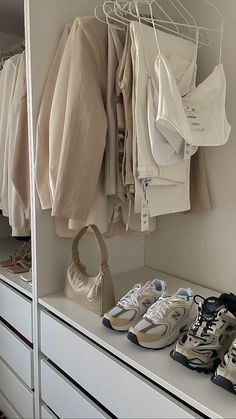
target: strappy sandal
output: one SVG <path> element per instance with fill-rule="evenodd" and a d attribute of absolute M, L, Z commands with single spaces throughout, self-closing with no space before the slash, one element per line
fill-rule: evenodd
<path fill-rule="evenodd" d="M 31 243 L 32 242 L 28 241 L 22 244 L 16 252 L 9 256 L 9 259 L 1 261 L 0 262 L 0 267 L 7 267 L 15 265 L 17 261 L 22 259 L 26 254 L 30 252 L 31 247 Z"/>
<path fill-rule="evenodd" d="M 31 270 L 25 273 L 20 275 L 20 278 L 24 281 L 30 283 L 32 283 L 32 269 L 29 269 Z"/>
<path fill-rule="evenodd" d="M 31 267 L 31 252 L 29 252 L 21 259 L 16 261 L 14 265 L 7 267 L 7 270 L 12 273 L 17 274 L 22 274 L 30 271 Z"/>

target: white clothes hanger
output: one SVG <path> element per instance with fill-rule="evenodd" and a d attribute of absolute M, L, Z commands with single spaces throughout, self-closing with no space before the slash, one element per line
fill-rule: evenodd
<path fill-rule="evenodd" d="M 111 0 L 107 0 L 102 4 L 100 4 L 95 7 L 94 12 L 95 17 L 101 22 L 113 27 L 114 28 L 125 31 L 128 26 L 129 26 L 130 22 L 130 20 L 118 14 L 117 13 L 115 9 L 115 2 Z M 104 18 L 103 20 L 99 14 L 99 10 L 101 10 L 103 14 Z M 119 26 L 114 23 L 115 22 L 119 23 Z M 124 25 L 124 27 L 121 26 Z"/>
<path fill-rule="evenodd" d="M 136 10 L 136 4 L 143 5 L 148 5 L 148 6 L 153 3 L 155 3 L 160 11 L 165 15 L 167 19 L 168 20 L 163 22 L 168 23 L 174 26 L 178 35 L 180 35 L 180 33 L 179 29 L 177 25 L 172 19 L 169 15 L 164 9 L 156 0 L 155 2 L 148 0 L 140 0 L 139 2 L 137 1 L 128 1 L 129 8 L 129 12 L 131 15 L 131 16 L 135 17 L 135 14 L 133 14 L 132 9 L 133 4 Z M 139 17 L 141 17 L 141 13 L 139 11 Z M 119 2 L 119 0 L 116 0 L 116 2 Z M 161 22 L 158 18 L 157 20 L 160 22 Z M 148 19 L 147 17 L 146 19 Z"/>
<path fill-rule="evenodd" d="M 180 1 L 181 0 L 169 0 L 169 3 L 171 3 L 172 7 L 179 13 L 182 18 L 186 23 L 187 24 L 190 31 L 192 30 L 190 23 L 187 18 L 181 11 L 180 9 L 182 8 L 184 11 L 189 17 L 192 21 L 194 26 L 198 26 L 197 25 L 196 21 L 193 15 L 184 7 Z M 178 5 L 178 6 L 174 3 L 176 2 Z"/>
<path fill-rule="evenodd" d="M 171 33 L 175 34 L 180 37 L 191 41 L 195 43 L 197 38 L 194 36 L 190 36 L 184 33 L 180 33 L 180 30 L 177 31 L 169 27 L 164 26 L 159 23 L 160 23 L 171 25 L 169 24 L 179 25 L 179 22 L 173 22 L 169 15 L 169 20 L 167 21 L 154 18 L 153 15 L 153 10 L 152 8 L 153 4 L 157 4 L 158 2 L 154 0 L 141 0 L 141 4 L 147 4 L 149 7 L 149 15 L 152 15 L 152 16 L 142 16 L 140 12 L 137 8 L 140 4 L 140 0 L 138 1 L 133 1 L 133 0 L 129 2 L 129 11 L 132 17 L 144 20 L 145 22 L 155 26 L 156 29 L 161 27 Z M 211 39 L 208 35 L 209 39 L 208 42 L 205 42 L 200 39 L 198 41 L 198 46 L 209 46 L 211 43 Z M 191 28 L 191 32 L 194 28 L 195 31 L 198 30 L 198 26 L 188 22 L 184 25 Z M 187 18 L 184 18 L 185 23 Z M 190 15 L 194 21 L 194 18 Z M 134 9 L 133 11 L 132 6 Z"/>
<path fill-rule="evenodd" d="M 198 28 L 202 30 L 207 33 L 208 38 L 208 42 L 205 42 L 200 38 L 198 43 L 199 47 L 202 46 L 209 46 L 211 43 L 211 38 L 209 33 L 208 32 L 208 28 L 200 28 L 197 24 L 195 19 L 194 18 L 186 8 L 177 0 L 166 0 L 168 1 L 173 5 L 174 1 L 177 1 L 188 15 L 194 21 L 190 23 L 180 10 L 178 8 L 176 5 L 174 7 L 179 13 L 182 18 L 183 16 L 184 23 L 180 21 L 174 21 L 152 18 L 154 19 L 146 18 L 146 22 L 152 23 L 152 25 L 154 20 L 155 25 L 159 26 L 161 24 L 168 24 L 173 23 L 171 24 L 177 25 L 181 27 L 185 27 L 189 29 L 190 30 L 195 30 Z M 158 0 L 131 0 L 133 1 L 129 1 L 130 6 L 130 10 L 133 6 L 134 9 L 136 9 L 136 5 L 143 4 L 144 1 L 150 6 L 151 4 L 151 6 L 155 5 L 159 7 Z M 192 41 L 195 42 L 195 37 L 192 37 L 182 33 L 181 34 L 180 36 Z M 134 17 L 136 13 L 133 10 L 132 15 Z M 167 29 L 172 32 L 174 31 L 169 29 Z M 221 32 L 218 29 L 217 32 Z"/>
<path fill-rule="evenodd" d="M 125 27 L 129 26 L 131 19 L 123 16 L 129 14 L 128 5 L 129 7 L 129 2 L 122 0 L 114 1 L 110 0 L 106 0 L 103 4 L 97 5 L 94 10 L 94 14 L 97 19 L 102 22 L 119 30 L 126 30 L 121 24 L 125 26 Z M 179 31 L 171 29 L 169 27 L 159 24 L 157 28 L 167 30 L 172 33 L 190 40 L 194 40 L 194 39 L 185 35 L 181 35 Z M 146 22 L 150 23 L 147 16 L 144 16 L 140 14 L 140 15 L 144 20 L 146 17 Z M 103 12 L 104 20 L 100 15 L 100 10 Z M 137 19 L 137 16 L 133 16 L 132 15 L 133 19 Z M 118 27 L 114 22 L 116 22 L 120 24 Z M 143 4 L 146 4 L 146 2 L 143 1 Z M 171 24 L 171 20 L 169 23 Z"/>
<path fill-rule="evenodd" d="M 137 3 L 140 5 L 149 5 L 149 3 L 153 3 L 153 0 L 139 0 L 135 2 L 131 2 L 126 0 L 105 0 L 102 5 L 97 5 L 94 10 L 95 17 L 100 21 L 119 30 L 126 30 L 126 29 L 130 22 L 131 18 L 138 20 L 138 17 L 131 8 L 131 3 Z M 155 25 L 159 28 L 186 39 L 195 42 L 195 37 L 189 36 L 187 34 L 181 33 L 178 27 L 179 22 L 173 22 L 170 16 L 166 13 L 164 9 L 160 5 L 159 9 L 166 16 L 168 20 L 155 19 Z M 186 14 L 190 16 L 190 17 L 193 22 L 189 22 L 182 12 L 180 12 L 181 18 L 182 15 L 187 27 L 192 30 L 197 28 L 196 26 L 191 24 L 196 21 L 193 16 L 186 10 Z M 149 16 L 144 15 L 139 11 L 139 17 L 145 22 L 151 25 L 153 23 Z M 208 35 L 209 39 L 207 43 L 199 40 L 199 46 L 210 46 L 211 40 L 209 34 Z M 103 16 L 102 18 L 99 11 L 102 11 Z M 175 29 L 170 27 L 171 25 L 175 27 Z M 125 16 L 129 15 L 129 18 L 125 17 Z M 116 25 L 117 22 L 120 25 Z M 167 0 L 172 1 L 174 0 Z"/>
<path fill-rule="evenodd" d="M 121 18 L 129 24 L 130 23 L 130 19 L 124 17 L 123 14 L 130 14 L 129 11 L 129 2 L 126 1 L 128 0 L 119 0 L 113 2 L 114 6 L 114 12 L 118 18 L 118 19 Z M 178 27 L 176 27 L 176 31 L 174 30 L 169 29 L 169 31 L 179 35 L 179 31 Z M 162 29 L 167 29 L 166 26 L 162 25 L 157 25 Z M 139 15 L 143 18 L 147 18 L 148 17 L 141 14 Z M 144 2 L 141 4 L 146 4 L 146 2 Z M 121 5 L 123 2 L 123 8 L 122 5 Z"/>
<path fill-rule="evenodd" d="M 126 18 L 124 15 L 130 15 L 129 10 L 129 2 L 122 0 L 115 1 L 107 0 L 101 5 L 96 6 L 95 11 L 95 15 L 101 22 L 105 23 L 118 29 L 123 29 L 122 27 L 118 27 L 111 21 L 115 21 L 121 23 L 128 27 L 131 19 Z M 162 25 L 158 23 L 158 28 L 161 29 L 168 30 L 168 32 L 175 34 L 189 40 L 193 41 L 196 39 L 180 33 L 178 26 L 176 30 L 174 30 L 169 27 Z M 101 7 L 105 16 L 105 22 L 98 14 L 99 7 L 100 9 Z M 140 17 L 144 19 L 147 23 L 151 23 L 147 16 L 145 16 L 140 13 Z M 137 19 L 137 16 L 129 16 L 134 18 L 132 19 Z M 146 0 L 141 3 L 143 4 L 147 4 Z M 107 11 L 106 6 L 109 5 L 109 9 Z M 169 24 L 173 23 L 169 18 Z"/>
<path fill-rule="evenodd" d="M 198 28 L 200 32 L 199 39 L 199 46 L 209 46 L 211 43 L 211 38 L 210 33 L 220 33 L 220 46 L 219 61 L 222 62 L 222 50 L 224 33 L 230 34 L 234 34 L 234 32 L 224 32 L 224 26 L 225 18 L 217 6 L 209 0 L 202 0 L 208 5 L 217 13 L 220 19 L 220 28 L 213 28 L 198 25 L 195 19 L 186 7 L 182 4 L 180 0 L 167 0 L 174 8 L 178 13 L 182 20 L 183 21 L 177 21 L 173 20 L 159 3 L 158 0 L 105 0 L 102 5 L 96 6 L 94 11 L 96 18 L 102 22 L 121 30 L 125 30 L 131 20 L 124 16 L 130 15 L 133 19 L 138 19 L 137 15 L 135 12 L 135 4 L 138 4 L 139 6 L 150 5 L 154 6 L 163 13 L 166 19 L 162 19 L 158 17 L 158 13 L 154 13 L 155 17 L 153 20 L 156 26 L 169 32 L 190 40 L 195 41 L 195 37 L 188 36 L 184 33 L 180 33 L 180 28 L 188 28 L 189 32 Z M 145 15 L 145 17 L 139 10 L 139 15 L 142 20 L 149 24 L 153 24 L 152 19 Z M 207 42 L 203 41 L 201 37 L 203 32 L 209 37 Z M 98 13 L 99 8 L 103 10 L 104 20 Z M 226 19 L 236 22 L 236 20 L 231 18 Z M 116 25 L 117 22 L 120 25 Z"/>

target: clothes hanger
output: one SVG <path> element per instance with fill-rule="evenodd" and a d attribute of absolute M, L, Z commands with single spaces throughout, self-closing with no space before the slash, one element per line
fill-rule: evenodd
<path fill-rule="evenodd" d="M 182 18 L 188 25 L 189 30 L 191 31 L 193 29 L 190 27 L 190 23 L 185 15 L 181 12 L 180 8 L 182 8 L 186 13 L 192 21 L 194 26 L 198 26 L 197 25 L 196 21 L 193 15 L 184 7 L 180 1 L 180 0 L 169 0 L 169 2 L 175 10 L 179 13 Z M 178 3 L 179 7 L 175 4 L 175 1 Z"/>
<path fill-rule="evenodd" d="M 125 0 L 116 0 L 113 2 L 114 6 L 114 12 L 117 16 L 118 19 L 122 17 L 124 20 L 124 14 L 129 14 L 135 20 L 137 20 L 137 14 L 134 14 L 131 8 L 131 3 L 135 3 L 137 2 L 132 2 Z M 172 24 L 172 20 L 170 17 L 160 5 L 159 9 L 166 15 L 167 15 L 168 21 L 165 21 L 168 26 L 164 25 L 159 23 L 160 19 L 155 22 L 159 29 L 163 29 L 168 32 L 176 35 L 191 41 L 195 42 L 195 37 L 191 37 L 186 34 L 180 33 L 179 27 L 175 25 L 176 29 L 168 27 Z M 139 10 L 139 19 L 142 18 L 145 23 L 149 23 L 151 26 L 152 22 L 149 15 L 143 15 Z M 139 0 L 138 3 L 140 5 L 149 5 L 150 1 L 144 0 Z M 201 41 L 199 46 L 205 45 L 209 46 L 211 42 L 210 38 L 208 43 Z M 188 26 L 190 25 L 185 16 L 180 12 L 181 15 L 188 24 Z M 190 15 L 191 19 L 195 21 L 192 15 Z M 130 18 L 125 20 L 130 23 Z M 189 14 L 188 12 L 187 10 L 187 14 Z M 157 13 L 154 14 L 157 15 Z"/>
<path fill-rule="evenodd" d="M 116 0 L 113 2 L 114 8 L 114 12 L 118 18 L 122 18 L 123 19 L 129 24 L 131 19 L 124 18 L 124 14 L 130 15 L 129 10 L 130 4 L 131 3 L 126 1 L 128 0 Z M 179 36 L 192 41 L 196 40 L 191 37 L 190 37 L 185 34 L 181 34 L 177 26 L 177 30 L 172 29 L 169 27 L 157 23 L 158 28 Z M 142 18 L 147 23 L 151 24 L 150 16 L 139 13 L 139 19 Z M 138 17 L 132 13 L 131 14 L 130 18 L 131 17 L 136 21 Z M 142 5 L 147 4 L 148 4 L 146 0 L 142 0 L 144 1 L 140 2 Z M 172 22 L 170 19 L 169 23 L 171 24 Z"/>
<path fill-rule="evenodd" d="M 150 5 L 155 4 L 160 11 L 161 9 L 161 11 L 168 20 L 163 22 L 168 23 L 174 26 L 176 30 L 177 34 L 181 34 L 177 25 L 172 19 L 162 6 L 156 1 L 150 0 L 141 0 L 137 1 L 128 1 L 129 7 L 129 11 L 131 15 L 135 17 L 132 13 L 132 10 L 131 5 L 132 7 L 133 5 L 136 10 L 136 4 L 143 5 Z M 139 13 L 139 17 L 141 17 L 140 11 Z M 159 22 L 161 22 L 158 18 Z M 116 0 L 118 1 L 120 0 Z"/>
<path fill-rule="evenodd" d="M 124 16 L 121 16 L 121 13 L 125 14 L 129 14 L 129 9 L 125 10 L 125 7 L 122 7 L 120 3 L 121 3 L 120 0 L 114 2 L 114 10 L 118 17 L 123 17 L 129 24 L 131 19 L 124 18 Z M 144 18 L 149 18 L 149 16 L 140 13 L 140 16 Z M 159 28 L 166 29 L 166 26 L 160 25 L 157 26 L 161 27 Z M 126 0 L 125 3 L 124 1 L 126 7 L 129 4 Z M 178 32 L 174 31 L 172 32 L 176 33 Z"/>
<path fill-rule="evenodd" d="M 124 16 L 129 14 L 129 2 L 126 0 L 119 0 L 115 1 L 109 0 L 105 0 L 103 4 L 97 5 L 94 10 L 95 17 L 101 22 L 119 30 L 126 30 L 130 23 L 131 19 Z M 192 40 L 194 39 L 184 34 L 180 34 L 179 30 L 174 30 L 160 24 L 158 24 L 159 29 L 167 30 L 172 33 L 187 39 Z M 140 16 L 144 19 L 146 18 L 146 23 L 151 23 L 149 18 L 147 22 L 148 16 L 144 16 L 140 14 Z M 125 25 L 126 29 L 120 26 L 118 26 L 113 22 L 117 22 L 120 24 Z M 102 19 L 99 13 L 99 9 L 101 9 L 103 13 L 104 19 Z M 142 4 L 147 4 L 146 0 L 142 0 Z M 137 16 L 129 16 L 133 18 L 137 20 Z"/>
<path fill-rule="evenodd" d="M 177 25 L 196 30 L 200 27 L 196 24 L 193 25 L 188 22 L 189 23 L 184 23 L 170 20 L 170 16 L 168 21 L 161 19 L 157 19 L 153 17 L 153 20 L 149 17 L 145 17 L 146 24 L 147 23 L 149 23 L 153 25 L 153 21 L 157 27 L 161 24 L 172 24 Z M 145 3 L 150 6 L 153 7 L 154 4 L 159 6 L 158 1 L 154 0 L 137 0 L 133 1 L 133 0 L 129 2 L 130 6 L 130 12 L 133 17 L 137 17 L 137 13 L 135 9 L 137 5 Z M 191 41 L 195 43 L 196 39 L 195 37 L 189 36 L 183 33 L 180 33 L 180 31 L 177 32 L 172 29 L 168 28 L 166 28 L 169 32 L 174 33 L 181 37 Z M 211 39 L 209 35 L 208 34 L 209 39 L 207 43 L 201 40 L 199 40 L 198 45 L 201 46 L 209 46 L 211 43 Z M 139 11 L 139 15 L 141 18 L 141 15 Z M 134 10 L 132 8 L 133 6 Z"/>
<path fill-rule="evenodd" d="M 205 32 L 209 38 L 207 42 L 202 41 L 200 37 L 199 42 L 199 46 L 209 46 L 211 43 L 211 38 L 210 33 L 221 33 L 220 48 L 220 61 L 222 57 L 222 49 L 224 33 L 231 34 L 236 34 L 233 32 L 224 32 L 224 25 L 225 18 L 218 8 L 209 0 L 202 0 L 216 11 L 221 21 L 221 25 L 220 29 L 202 26 L 197 25 L 196 29 L 196 22 L 194 18 L 187 9 L 187 8 L 183 6 L 180 0 L 168 0 L 173 5 L 175 1 L 177 2 L 179 6 L 193 21 L 192 24 L 183 17 L 183 13 L 178 9 L 179 13 L 185 22 L 179 22 L 168 19 L 168 20 L 157 18 L 154 19 L 155 25 L 172 33 L 179 34 L 179 29 L 177 31 L 169 27 L 170 24 L 175 25 L 178 27 L 187 28 L 190 30 L 194 30 L 199 29 L 200 33 Z M 126 0 L 114 0 L 113 7 L 109 7 L 109 11 L 106 11 L 106 5 L 107 3 L 111 4 L 111 0 L 105 0 L 103 4 L 95 7 L 95 15 L 97 19 L 104 23 L 111 25 L 116 28 L 124 30 L 125 29 L 115 25 L 111 20 L 127 26 L 129 24 L 124 15 L 129 13 L 131 10 L 131 15 L 134 19 L 138 19 L 133 10 L 135 2 L 139 5 L 155 4 L 160 8 L 157 0 L 138 0 L 134 1 Z M 106 22 L 98 15 L 97 11 L 99 7 L 104 9 Z M 151 20 L 147 16 L 143 16 L 140 12 L 140 19 L 146 19 L 146 23 L 152 24 Z M 181 37 L 195 42 L 195 38 L 188 36 L 185 34 L 181 33 Z M 227 18 L 235 23 L 236 20 L 231 18 Z M 116 17 L 113 16 L 113 10 Z M 131 4 L 133 5 L 133 9 L 131 8 Z M 175 4 L 175 9 L 178 8 Z M 116 6 L 114 9 L 114 2 Z M 121 10 L 122 16 L 120 13 Z"/>
<path fill-rule="evenodd" d="M 124 14 L 129 14 L 129 2 L 126 1 L 128 0 L 118 0 L 113 2 L 114 6 L 114 13 L 118 16 L 116 17 L 124 19 L 129 25 L 131 19 L 126 18 L 122 15 L 121 17 L 122 12 Z M 157 26 L 161 29 L 167 29 L 171 32 L 179 35 L 179 30 L 177 27 L 178 31 L 177 31 L 170 29 L 163 25 L 159 25 Z M 149 16 L 144 15 L 140 13 L 140 17 L 146 19 L 144 18 L 149 18 Z M 142 4 L 146 4 L 146 1 L 142 3 Z M 121 5 L 123 2 L 123 8 L 122 5 Z"/>
<path fill-rule="evenodd" d="M 168 25 L 172 24 L 172 23 L 177 26 L 178 22 L 172 22 L 170 16 L 168 21 L 154 18 L 156 19 L 150 17 L 150 8 L 149 10 L 149 14 L 148 16 L 144 16 L 140 13 L 141 12 L 136 10 L 136 6 L 140 5 L 141 4 L 143 5 L 144 3 L 150 7 L 155 3 L 156 4 L 157 2 L 145 0 L 134 1 L 128 2 L 129 4 L 129 11 L 131 15 L 134 19 L 141 19 L 144 21 L 143 22 L 147 23 L 152 26 L 153 26 L 153 21 L 157 30 L 158 29 L 160 28 L 170 33 L 195 43 L 196 41 L 196 37 L 190 36 L 184 33 L 180 33 L 180 30 L 177 31 L 172 28 L 168 26 L 164 26 L 164 24 L 168 24 Z M 199 46 L 208 46 L 210 45 L 210 41 L 206 42 L 199 40 L 198 45 Z M 189 23 L 185 25 L 187 26 L 191 26 L 192 29 L 198 30 L 197 26 L 190 25 Z M 133 6 L 135 10 L 132 9 Z"/>
<path fill-rule="evenodd" d="M 128 3 L 130 3 L 134 5 L 135 3 L 140 4 L 144 4 L 144 3 L 148 4 L 150 3 L 151 5 L 155 3 L 156 4 L 158 4 L 158 0 L 136 0 L 134 1 L 128 1 Z M 196 25 L 201 30 L 210 31 L 220 33 L 222 32 L 222 28 L 220 29 L 213 28 Z M 208 0 L 202 0 L 207 3 L 211 6 L 218 11 L 218 14 L 223 22 L 224 22 L 225 19 L 223 15 L 218 8 L 214 5 Z M 196 29 L 195 23 L 193 26 L 188 23 L 184 23 L 180 22 L 172 21 L 173 24 L 184 27 L 189 27 L 195 29 Z M 160 23 L 168 23 L 170 22 L 165 20 L 159 19 L 153 19 Z M 236 22 L 234 19 L 230 19 L 233 20 Z M 115 0 L 118 1 L 120 0 Z"/>
<path fill-rule="evenodd" d="M 94 14 L 97 19 L 101 22 L 108 25 L 110 27 L 112 27 L 116 29 L 126 31 L 127 27 L 128 27 L 130 22 L 129 20 L 119 16 L 119 18 L 115 17 L 114 8 L 114 2 L 109 0 L 110 1 L 106 0 L 103 4 L 96 5 L 94 9 Z M 103 20 L 99 14 L 99 10 L 103 11 L 103 15 L 105 20 Z M 113 22 L 118 22 L 120 26 L 118 26 Z M 126 26 L 125 27 L 125 28 L 121 26 L 122 25 Z"/>

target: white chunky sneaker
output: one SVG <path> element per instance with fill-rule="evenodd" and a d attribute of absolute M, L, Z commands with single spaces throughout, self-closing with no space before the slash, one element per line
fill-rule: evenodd
<path fill-rule="evenodd" d="M 130 327 L 138 321 L 148 309 L 151 305 L 157 301 L 166 289 L 166 285 L 165 281 L 155 279 L 152 281 L 148 281 L 145 285 L 140 284 L 136 284 L 126 295 L 121 298 L 115 307 L 110 310 L 105 314 L 102 322 L 104 326 L 119 331 L 128 331 Z"/>
<path fill-rule="evenodd" d="M 129 329 L 128 338 L 134 343 L 143 347 L 153 349 L 160 349 L 173 343 L 179 336 L 182 331 L 187 331 L 196 318 L 196 310 L 193 298 L 193 294 L 191 289 L 180 288 L 177 293 L 171 296 L 165 296 L 165 295 L 152 305 L 144 316 L 142 320 Z"/>

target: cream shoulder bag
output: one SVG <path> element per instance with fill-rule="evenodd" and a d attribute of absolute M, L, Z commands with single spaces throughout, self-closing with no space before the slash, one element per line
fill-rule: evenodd
<path fill-rule="evenodd" d="M 64 292 L 67 297 L 95 312 L 99 315 L 103 315 L 108 310 L 115 305 L 114 293 L 111 275 L 108 265 L 108 256 L 107 249 L 101 234 L 97 227 L 94 225 L 85 225 L 74 239 L 72 247 L 72 261 L 67 270 L 66 284 Z M 80 260 L 78 246 L 80 240 L 90 227 L 93 230 L 100 253 L 100 272 L 95 276 L 90 276 L 87 274 L 86 269 L 82 264 Z"/>

